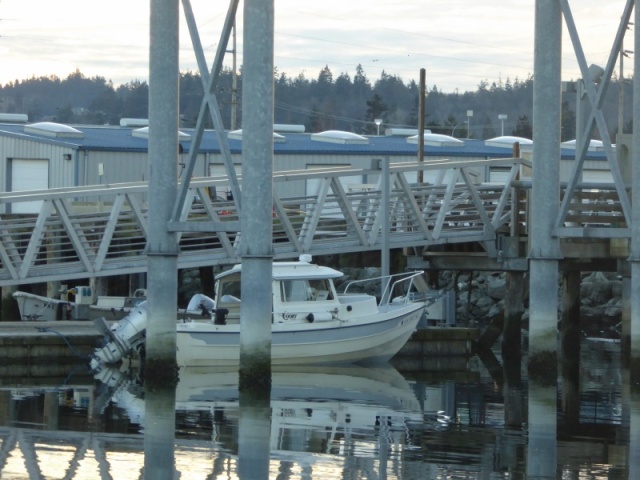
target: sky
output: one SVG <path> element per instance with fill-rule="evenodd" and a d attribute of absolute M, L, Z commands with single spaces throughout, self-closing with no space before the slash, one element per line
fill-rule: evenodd
<path fill-rule="evenodd" d="M 472 91 L 485 79 L 488 83 L 526 78 L 533 73 L 535 0 L 405 0 L 398 2 L 371 0 L 275 0 L 274 61 L 277 71 L 293 78 L 302 74 L 308 79 L 316 78 L 323 67 L 328 66 L 335 80 L 342 72 L 353 76 L 359 63 L 372 84 L 384 72 L 398 77 L 405 82 L 418 81 L 420 69 L 425 68 L 427 87 L 437 86 L 444 93 Z M 149 19 L 150 0 L 112 0 L 105 2 L 82 0 L 0 0 L 0 84 L 36 77 L 55 75 L 63 79 L 76 70 L 88 77 L 101 76 L 117 85 L 137 80 L 148 81 Z M 627 0 L 569 0 L 588 64 L 606 65 L 623 10 Z M 190 0 L 209 65 L 213 59 L 230 1 Z M 198 72 L 181 7 L 180 46 L 180 70 Z M 563 36 L 563 80 L 581 77 L 566 27 Z M 237 18 L 237 66 L 242 64 L 242 1 Z M 624 43 L 630 50 L 634 40 L 630 31 Z M 224 65 L 232 66 L 232 53 L 227 53 Z"/>

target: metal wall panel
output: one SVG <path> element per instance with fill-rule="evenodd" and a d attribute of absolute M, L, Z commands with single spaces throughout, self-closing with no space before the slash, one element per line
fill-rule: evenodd
<path fill-rule="evenodd" d="M 2 137 L 0 144 L 0 187 L 1 191 L 7 191 L 8 183 L 7 173 L 8 173 L 8 162 L 11 158 L 49 160 L 49 188 L 53 188 L 73 186 L 73 161 L 65 160 L 65 155 L 73 155 L 73 148 L 53 144 L 45 142 L 39 142 L 11 137 Z"/>

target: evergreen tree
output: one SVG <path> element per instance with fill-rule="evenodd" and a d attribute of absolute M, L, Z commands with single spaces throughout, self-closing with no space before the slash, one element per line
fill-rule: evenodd
<path fill-rule="evenodd" d="M 388 108 L 381 96 L 376 93 L 371 99 L 367 101 L 367 110 L 365 118 L 365 123 L 363 127 L 363 133 L 368 134 L 373 134 L 377 132 L 377 127 L 374 121 L 376 119 L 383 119 L 386 112 L 387 112 Z"/>
<path fill-rule="evenodd" d="M 483 115 L 482 120 L 482 139 L 488 139 L 496 137 L 496 132 L 491 119 L 487 115 Z"/>
<path fill-rule="evenodd" d="M 533 138 L 532 130 L 532 126 L 527 116 L 523 115 L 519 117 L 515 127 L 512 133 L 515 136 L 531 139 Z"/>
<path fill-rule="evenodd" d="M 418 127 L 418 86 L 414 80 L 405 85 L 400 77 L 383 71 L 373 86 L 359 63 L 353 76 L 343 72 L 335 78 L 328 64 L 324 66 L 313 80 L 306 79 L 304 71 L 292 77 L 274 68 L 275 105 L 274 118 L 275 123 L 305 124 L 312 131 L 332 129 L 372 133 L 378 131 L 373 120 L 383 117 L 385 126 Z M 28 114 L 30 122 L 54 120 L 66 123 L 108 124 L 117 125 L 122 117 L 147 117 L 149 88 L 145 81 L 136 80 L 117 86 L 102 77 L 89 78 L 76 69 L 63 79 L 53 75 L 16 80 L 0 86 L 0 109 L 4 112 Z M 460 138 L 467 138 L 466 111 L 474 110 L 472 126 L 474 137 L 487 138 L 495 128 L 493 124 L 498 114 L 507 114 L 509 119 L 519 119 L 513 131 L 521 136 L 532 137 L 533 78 L 530 74 L 526 79 L 482 80 L 475 91 L 446 93 L 434 85 L 428 92 L 425 112 L 428 128 Z M 180 74 L 180 112 L 183 128 L 195 126 L 204 96 L 202 80 L 198 73 L 185 72 Z M 224 68 L 216 82 L 215 93 L 225 127 L 229 129 L 231 116 L 233 72 Z M 562 107 L 562 140 L 575 139 L 575 95 L 567 95 Z M 617 125 L 619 80 L 614 78 L 602 104 L 603 114 L 610 125 Z M 241 100 L 242 68 L 237 75 L 236 129 L 241 127 Z M 625 132 L 630 131 L 631 108 L 625 111 Z M 627 86 L 627 98 L 631 101 L 633 93 Z M 213 127 L 208 116 L 205 127 Z"/>
<path fill-rule="evenodd" d="M 571 140 L 576 138 L 576 115 L 574 111 L 569 107 L 569 102 L 565 100 L 562 102 L 561 133 L 561 140 L 566 141 Z"/>

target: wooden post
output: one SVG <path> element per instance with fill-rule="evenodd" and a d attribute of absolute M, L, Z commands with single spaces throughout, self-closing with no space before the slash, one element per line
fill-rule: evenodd
<path fill-rule="evenodd" d="M 560 322 L 560 334 L 563 356 L 579 357 L 580 347 L 580 271 L 569 271 L 563 273 L 563 309 Z"/>
<path fill-rule="evenodd" d="M 524 288 L 524 276 L 523 272 L 506 272 L 506 291 L 504 307 L 504 316 L 503 333 L 502 352 L 505 363 L 510 362 L 520 362 L 521 354 L 521 332 L 522 316 L 524 312 L 523 298 Z"/>

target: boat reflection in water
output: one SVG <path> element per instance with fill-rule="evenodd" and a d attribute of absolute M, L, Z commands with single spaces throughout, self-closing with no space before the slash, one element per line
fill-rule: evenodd
<path fill-rule="evenodd" d="M 401 470 L 401 451 L 407 447 L 409 423 L 420 424 L 423 420 L 420 405 L 410 385 L 397 370 L 390 367 L 369 368 L 356 366 L 326 367 L 285 367 L 273 370 L 271 400 L 261 405 L 259 401 L 241 401 L 238 390 L 238 374 L 236 370 L 181 369 L 179 383 L 175 393 L 176 449 L 176 471 L 187 478 L 208 474 L 219 475 L 230 470 L 245 477 L 264 467 L 279 478 L 298 478 L 302 470 L 317 478 L 341 478 L 346 458 L 359 458 L 363 465 L 350 465 L 348 469 L 384 477 L 386 468 Z M 143 426 L 150 413 L 139 381 L 113 369 L 105 369 L 97 374 L 103 388 L 94 405 L 101 413 L 113 403 L 125 410 L 128 417 Z M 270 414 L 265 433 L 262 413 Z M 395 452 L 392 458 L 385 458 L 390 450 Z M 266 435 L 257 435 L 262 430 Z"/>
<path fill-rule="evenodd" d="M 545 470 L 545 478 L 576 478 L 640 479 L 640 395 L 630 370 L 622 368 L 619 343 L 582 339 L 579 361 L 562 362 L 557 394 L 494 362 L 470 363 L 468 370 L 447 373 L 422 370 L 404 370 L 402 375 L 390 368 L 340 367 L 284 367 L 274 370 L 271 396 L 262 401 L 239 396 L 236 371 L 181 370 L 179 388 L 161 392 L 144 385 L 136 371 L 102 370 L 94 378 L 85 367 L 79 374 L 43 378 L 11 377 L 0 378 L 0 479 L 44 478 L 93 479 L 181 478 L 186 479 L 326 479 L 365 478 L 430 480 L 436 478 L 530 478 L 530 470 Z"/>

